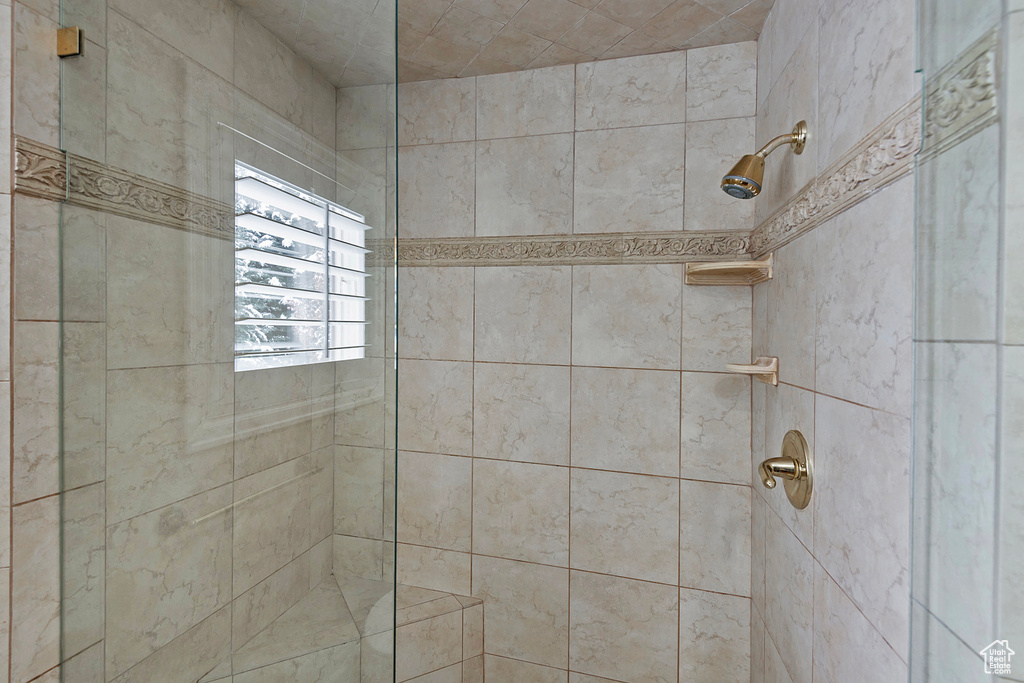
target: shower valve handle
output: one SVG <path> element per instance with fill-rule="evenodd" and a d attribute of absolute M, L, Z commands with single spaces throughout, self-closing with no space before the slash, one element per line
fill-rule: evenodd
<path fill-rule="evenodd" d="M 777 483 L 775 477 L 792 480 L 798 480 L 806 476 L 806 468 L 801 465 L 797 460 L 791 457 L 777 457 L 763 461 L 759 467 L 759 471 L 761 479 L 765 487 L 769 489 L 774 489 Z"/>

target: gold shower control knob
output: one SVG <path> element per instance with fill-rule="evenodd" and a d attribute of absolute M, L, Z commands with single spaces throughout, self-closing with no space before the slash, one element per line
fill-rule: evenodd
<path fill-rule="evenodd" d="M 810 501 L 813 485 L 813 475 L 809 449 L 806 440 L 799 431 L 791 430 L 784 436 L 781 457 L 773 458 L 763 461 L 759 467 L 759 473 L 765 487 L 772 490 L 777 486 L 776 477 L 783 479 L 786 492 L 791 504 L 798 509 L 805 509 Z"/>

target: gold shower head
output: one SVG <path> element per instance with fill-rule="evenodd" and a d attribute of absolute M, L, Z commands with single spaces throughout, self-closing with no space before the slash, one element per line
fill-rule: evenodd
<path fill-rule="evenodd" d="M 722 190 L 734 198 L 743 199 L 750 199 L 757 196 L 761 191 L 766 157 L 773 151 L 782 145 L 790 144 L 795 154 L 799 155 L 803 152 L 808 134 L 806 122 L 801 120 L 794 128 L 792 133 L 776 137 L 755 154 L 743 156 L 741 159 L 723 179 L 721 183 Z"/>

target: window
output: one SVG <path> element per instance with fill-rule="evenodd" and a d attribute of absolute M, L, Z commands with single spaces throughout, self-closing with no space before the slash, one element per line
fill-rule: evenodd
<path fill-rule="evenodd" d="M 366 266 L 365 230 L 369 229 L 363 216 L 264 173 L 238 161 L 235 166 L 235 371 L 363 358 L 366 350 Z"/>

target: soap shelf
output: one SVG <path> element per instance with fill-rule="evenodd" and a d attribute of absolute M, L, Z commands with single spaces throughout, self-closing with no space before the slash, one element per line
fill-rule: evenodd
<path fill-rule="evenodd" d="M 727 372 L 749 375 L 753 376 L 758 381 L 774 386 L 778 385 L 779 358 L 775 357 L 758 357 L 754 363 L 749 365 L 737 364 L 727 364 L 726 367 Z"/>
<path fill-rule="evenodd" d="M 767 258 L 755 261 L 730 261 L 691 263 L 686 263 L 685 276 L 685 284 L 690 285 L 732 286 L 756 285 L 772 278 L 773 255 L 770 254 Z"/>

